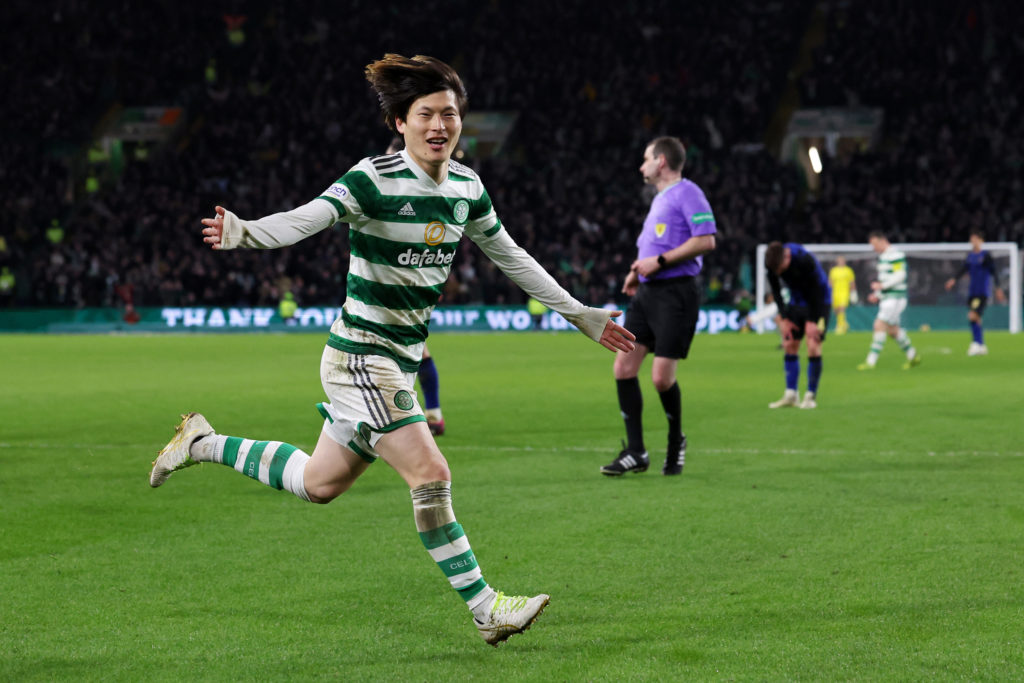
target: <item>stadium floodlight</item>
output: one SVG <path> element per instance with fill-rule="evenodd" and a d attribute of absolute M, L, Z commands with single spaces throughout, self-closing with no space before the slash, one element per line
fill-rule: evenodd
<path fill-rule="evenodd" d="M 822 163 L 818 149 L 813 145 L 809 147 L 808 153 L 812 169 L 816 174 L 820 174 L 822 171 Z"/>
<path fill-rule="evenodd" d="M 958 243 L 902 243 L 893 245 L 907 256 L 909 277 L 908 286 L 909 310 L 927 316 L 929 308 L 936 313 L 936 323 L 929 323 L 932 328 L 943 327 L 946 319 L 951 321 L 950 327 L 965 325 L 963 313 L 966 302 L 966 277 L 962 278 L 952 293 L 945 290 L 944 283 L 958 272 L 971 248 L 970 242 Z M 1000 284 L 1007 296 L 1008 309 L 1004 309 L 991 301 L 985 317 L 986 329 L 1007 329 L 1013 334 L 1021 331 L 1022 298 L 1021 287 L 1021 258 L 1019 246 L 1012 242 L 984 242 L 984 248 L 991 254 L 996 266 Z M 876 254 L 869 244 L 802 244 L 819 259 L 827 272 L 837 256 L 843 256 L 854 271 L 861 301 L 865 303 L 870 283 L 876 279 Z M 767 244 L 758 244 L 756 251 L 756 297 L 758 318 L 764 316 L 766 294 L 770 293 L 764 259 Z M 952 318 L 939 315 L 939 307 L 957 307 L 957 314 Z M 766 327 L 761 319 L 754 327 L 762 333 Z"/>

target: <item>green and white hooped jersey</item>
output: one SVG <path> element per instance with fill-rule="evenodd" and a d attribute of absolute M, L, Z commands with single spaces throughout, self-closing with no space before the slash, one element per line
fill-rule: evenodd
<path fill-rule="evenodd" d="M 502 229 L 482 182 L 474 171 L 451 160 L 447 179 L 439 185 L 402 151 L 396 154 L 363 159 L 318 197 L 333 206 L 338 220 L 349 224 L 351 253 L 346 299 L 341 315 L 332 326 L 328 345 L 348 353 L 384 355 L 393 358 L 405 372 L 415 372 L 420 363 L 430 315 L 443 291 L 459 241 L 464 234 L 475 240 L 493 235 Z"/>
<path fill-rule="evenodd" d="M 904 253 L 890 246 L 878 256 L 878 279 L 882 286 L 880 294 L 882 298 L 905 298 L 907 294 L 907 270 L 906 257 Z"/>

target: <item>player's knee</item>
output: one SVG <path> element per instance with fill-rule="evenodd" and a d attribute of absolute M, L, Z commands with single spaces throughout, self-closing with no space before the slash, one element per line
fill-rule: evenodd
<path fill-rule="evenodd" d="M 677 381 L 675 376 L 667 377 L 669 376 L 656 376 L 652 378 L 654 386 L 659 393 L 666 391 L 672 387 Z"/>
<path fill-rule="evenodd" d="M 406 481 L 410 488 L 415 488 L 418 486 L 432 482 L 441 481 L 451 481 L 451 474 L 449 469 L 446 464 L 444 467 L 430 468 L 422 468 L 412 475 L 406 477 Z"/>
<path fill-rule="evenodd" d="M 795 355 L 799 353 L 800 344 L 800 340 L 795 339 L 789 336 L 783 343 L 783 349 L 786 354 Z"/>
<path fill-rule="evenodd" d="M 411 488 L 426 483 L 438 481 L 451 481 L 451 474 L 449 466 L 443 456 L 433 458 L 425 459 L 417 463 L 411 468 L 399 473 L 406 479 Z"/>
<path fill-rule="evenodd" d="M 631 379 L 637 375 L 637 369 L 631 361 L 627 360 L 626 354 L 618 353 L 613 364 L 613 373 L 615 379 Z"/>
<path fill-rule="evenodd" d="M 333 483 L 331 484 L 323 484 L 305 488 L 310 502 L 317 504 L 325 504 L 329 503 L 342 494 L 349 486 Z"/>

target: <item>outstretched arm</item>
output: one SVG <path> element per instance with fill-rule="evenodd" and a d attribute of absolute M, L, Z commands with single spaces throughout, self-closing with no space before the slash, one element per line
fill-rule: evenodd
<path fill-rule="evenodd" d="M 525 292 L 564 317 L 586 335 L 609 350 L 630 352 L 634 349 L 635 336 L 612 319 L 619 316 L 621 312 L 585 306 L 570 295 L 524 250 L 515 243 L 503 228 L 490 237 L 471 237 L 490 259 Z"/>
<path fill-rule="evenodd" d="M 277 248 L 293 244 L 332 225 L 338 219 L 335 210 L 328 202 L 315 199 L 311 202 L 290 211 L 275 214 L 256 220 L 243 220 L 221 206 L 215 207 L 215 217 L 202 219 L 203 229 L 203 241 L 216 250 L 242 248 Z"/>

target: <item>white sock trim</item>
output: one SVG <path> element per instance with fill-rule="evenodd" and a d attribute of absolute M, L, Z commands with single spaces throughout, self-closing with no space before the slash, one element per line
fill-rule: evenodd
<path fill-rule="evenodd" d="M 478 620 L 483 621 L 489 616 L 494 602 L 497 596 L 497 592 L 493 588 L 488 585 L 484 590 L 467 602 L 467 606 Z"/>
<path fill-rule="evenodd" d="M 223 450 L 228 438 L 227 436 L 213 434 L 196 440 L 190 447 L 190 456 L 195 460 L 199 462 L 208 462 L 223 463 Z"/>
<path fill-rule="evenodd" d="M 289 457 L 288 461 L 282 474 L 282 485 L 284 489 L 292 493 L 299 498 L 307 502 L 312 502 L 304 484 L 304 471 L 311 457 L 301 451 L 296 450 Z"/>

